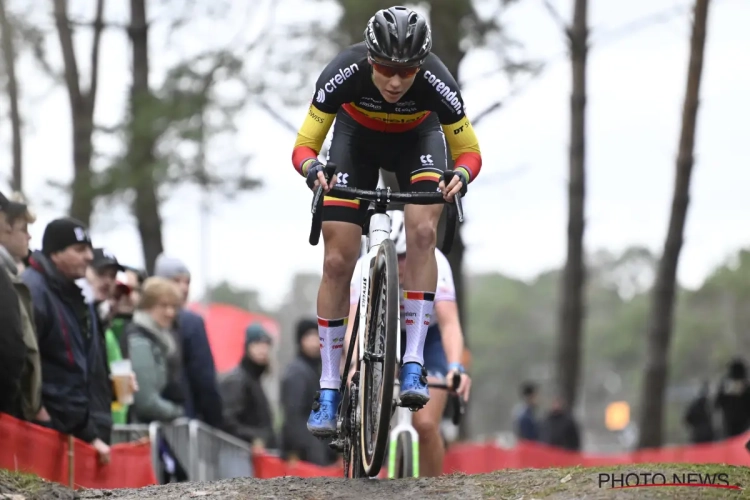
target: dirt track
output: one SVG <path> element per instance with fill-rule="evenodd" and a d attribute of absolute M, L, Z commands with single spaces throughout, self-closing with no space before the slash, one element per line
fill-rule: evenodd
<path fill-rule="evenodd" d="M 423 498 L 455 500 L 492 499 L 526 500 L 539 499 L 628 499 L 677 498 L 681 500 L 727 498 L 750 498 L 746 491 L 706 488 L 683 487 L 677 488 L 637 488 L 630 490 L 614 490 L 598 486 L 599 472 L 617 470 L 616 468 L 600 469 L 574 469 L 511 470 L 482 475 L 470 476 L 459 474 L 432 479 L 412 479 L 392 481 L 357 480 L 351 481 L 329 478 L 304 479 L 291 477 L 268 480 L 234 479 L 212 483 L 195 483 L 146 488 L 139 490 L 93 491 L 81 492 L 81 499 L 120 499 L 131 498 L 139 500 L 152 499 L 166 500 L 179 499 L 295 499 L 304 500 L 363 499 L 418 500 Z M 652 466 L 620 468 L 619 471 L 700 472 L 726 472 L 732 484 L 748 485 L 749 472 L 747 468 L 692 465 L 650 465 Z"/>
<path fill-rule="evenodd" d="M 236 479 L 207 483 L 184 483 L 150 487 L 136 490 L 80 490 L 75 493 L 59 485 L 44 482 L 31 485 L 0 481 L 0 499 L 26 500 L 47 499 L 129 499 L 142 500 L 203 499 L 208 500 L 231 499 L 283 499 L 316 500 L 351 499 L 359 500 L 372 499 L 402 500 L 441 499 L 459 500 L 490 499 L 528 500 L 537 499 L 635 499 L 674 498 L 683 500 L 729 498 L 750 498 L 749 491 L 699 487 L 637 488 L 626 490 L 615 490 L 599 486 L 599 473 L 659 472 L 669 476 L 673 473 L 725 473 L 731 485 L 750 486 L 750 468 L 717 465 L 667 465 L 653 464 L 645 466 L 623 466 L 615 468 L 586 469 L 582 468 L 533 470 L 507 470 L 490 474 L 470 476 L 459 474 L 432 479 L 414 479 L 387 481 L 318 478 L 306 479 L 289 477 L 266 480 Z M 3 493 L 24 495 L 4 497 Z"/>

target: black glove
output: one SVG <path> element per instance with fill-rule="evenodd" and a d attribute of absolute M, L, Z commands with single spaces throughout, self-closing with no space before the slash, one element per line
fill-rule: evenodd
<path fill-rule="evenodd" d="M 311 190 L 318 179 L 318 172 L 324 171 L 324 165 L 317 160 L 313 160 L 310 165 L 307 172 L 306 179 L 306 183 Z"/>
<path fill-rule="evenodd" d="M 460 192 L 461 196 L 463 196 L 467 193 L 468 185 L 468 179 L 466 175 L 463 171 L 457 170 L 452 171 L 454 175 L 459 177 L 460 181 L 462 182 L 462 186 Z M 441 179 L 444 183 L 447 188 L 449 184 L 449 180 L 445 178 L 447 172 L 443 172 Z"/>

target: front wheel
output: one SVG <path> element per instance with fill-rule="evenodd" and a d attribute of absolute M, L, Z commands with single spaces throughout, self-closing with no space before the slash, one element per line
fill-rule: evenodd
<path fill-rule="evenodd" d="M 413 442 L 411 433 L 406 432 L 402 432 L 398 436 L 395 446 L 391 477 L 398 478 L 419 477 L 418 456 L 418 444 Z"/>
<path fill-rule="evenodd" d="M 399 330 L 398 262 L 393 240 L 387 239 L 381 244 L 377 253 L 372 274 L 364 342 L 365 348 L 361 371 L 361 391 L 360 408 L 362 413 L 360 431 L 362 464 L 369 477 L 378 476 L 382 466 L 388 440 L 393 401 L 392 401 L 395 376 L 397 337 Z"/>

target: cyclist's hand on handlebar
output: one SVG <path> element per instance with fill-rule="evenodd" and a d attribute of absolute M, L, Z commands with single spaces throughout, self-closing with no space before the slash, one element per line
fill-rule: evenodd
<path fill-rule="evenodd" d="M 468 180 L 465 177 L 464 173 L 460 171 L 456 171 L 447 186 L 446 185 L 444 176 L 440 179 L 439 187 L 443 194 L 445 201 L 452 202 L 455 195 L 459 193 L 463 196 L 467 191 Z"/>
<path fill-rule="evenodd" d="M 325 166 L 320 162 L 314 159 L 307 172 L 307 184 L 310 189 L 314 190 L 319 186 L 323 186 L 325 193 L 329 192 L 332 187 L 337 183 L 337 177 L 335 174 L 330 180 L 326 181 L 325 172 L 324 170 Z"/>
<path fill-rule="evenodd" d="M 472 381 L 468 374 L 462 373 L 455 369 L 450 370 L 447 376 L 447 380 L 450 382 L 455 374 L 460 374 L 460 383 L 458 387 L 455 391 L 464 401 L 468 401 L 470 396 L 471 385 Z"/>

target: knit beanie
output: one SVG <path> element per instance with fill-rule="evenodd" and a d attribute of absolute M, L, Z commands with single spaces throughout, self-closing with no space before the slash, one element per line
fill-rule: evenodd
<path fill-rule="evenodd" d="M 259 342 L 266 342 L 270 344 L 272 343 L 272 338 L 263 327 L 260 323 L 254 322 L 247 327 L 245 334 L 245 347 L 252 343 Z"/>
<path fill-rule="evenodd" d="M 176 258 L 167 256 L 162 253 L 157 258 L 155 264 L 154 275 L 160 277 L 168 279 L 173 279 L 182 275 L 190 276 L 190 272 L 184 262 Z"/>
<path fill-rule="evenodd" d="M 297 324 L 296 329 L 296 339 L 298 344 L 300 344 L 304 335 L 309 331 L 313 330 L 317 332 L 318 328 L 317 321 L 312 320 L 304 318 L 300 320 Z"/>
<path fill-rule="evenodd" d="M 69 247 L 81 243 L 86 244 L 91 247 L 92 243 L 87 228 L 82 222 L 69 217 L 52 220 L 46 227 L 42 239 L 42 253 L 47 256 L 63 251 Z"/>

